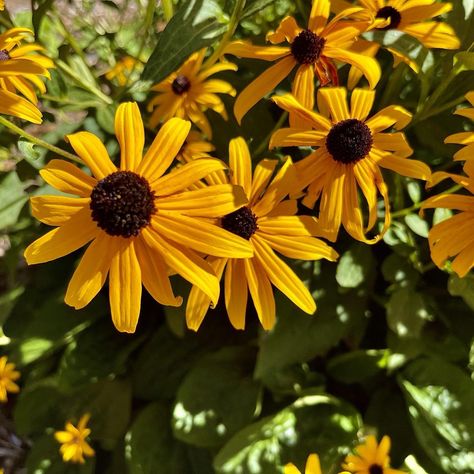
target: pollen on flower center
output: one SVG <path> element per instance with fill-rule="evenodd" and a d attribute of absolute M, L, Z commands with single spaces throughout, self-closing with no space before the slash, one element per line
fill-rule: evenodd
<path fill-rule="evenodd" d="M 94 188 L 91 194 L 90 208 L 92 212 L 92 218 L 102 230 L 112 236 L 119 236 L 127 238 L 138 235 L 141 229 L 149 224 L 151 217 L 156 211 L 154 202 L 155 196 L 146 179 L 130 171 L 117 171 L 100 180 Z"/>
<path fill-rule="evenodd" d="M 346 164 L 354 163 L 367 156 L 372 147 L 373 142 L 372 133 L 366 124 L 356 119 L 348 119 L 339 122 L 332 127 L 326 138 L 326 146 L 329 152 L 332 156 L 334 160 Z"/>
<path fill-rule="evenodd" d="M 10 56 L 7 50 L 0 50 L 0 61 L 4 61 L 10 59 Z"/>
<path fill-rule="evenodd" d="M 220 220 L 223 228 L 247 240 L 258 230 L 257 217 L 248 207 L 244 206 L 239 209 L 225 216 Z"/>
<path fill-rule="evenodd" d="M 383 474 L 384 470 L 383 469 L 380 465 L 376 464 L 372 464 L 369 468 L 369 474 Z"/>
<path fill-rule="evenodd" d="M 178 75 L 173 81 L 171 86 L 174 93 L 178 95 L 181 95 L 186 92 L 190 89 L 191 84 L 189 80 L 186 76 L 182 75 Z"/>
<path fill-rule="evenodd" d="M 291 53 L 299 64 L 313 64 L 318 60 L 323 50 L 326 40 L 307 29 L 300 32 L 293 41 L 291 45 Z"/>
<path fill-rule="evenodd" d="M 398 27 L 401 21 L 401 15 L 399 11 L 394 8 L 390 6 L 386 6 L 377 11 L 376 18 L 390 19 L 390 23 L 385 27 L 377 28 L 380 30 L 385 30 L 394 29 Z"/>

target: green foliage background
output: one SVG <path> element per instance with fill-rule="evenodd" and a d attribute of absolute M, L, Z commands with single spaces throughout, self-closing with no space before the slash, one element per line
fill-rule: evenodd
<path fill-rule="evenodd" d="M 163 308 L 146 295 L 136 335 L 117 334 L 109 318 L 107 298 L 101 293 L 85 310 L 73 311 L 62 302 L 66 286 L 81 253 L 28 269 L 22 257 L 24 248 L 47 229 L 29 216 L 28 196 L 53 192 L 38 176 L 38 170 L 55 155 L 17 138 L 5 129 L 0 136 L 0 355 L 7 354 L 22 372 L 21 393 L 1 408 L 12 444 L 13 432 L 24 440 L 21 449 L 9 453 L 19 472 L 52 474 L 75 473 L 126 474 L 186 473 L 275 474 L 290 460 L 302 467 L 309 452 L 319 452 L 325 473 L 337 473 L 343 458 L 366 433 L 392 436 L 392 463 L 416 474 L 472 474 L 474 470 L 474 276 L 460 277 L 438 270 L 431 261 L 426 237 L 430 226 L 450 215 L 444 210 L 418 215 L 419 204 L 428 194 L 420 183 L 394 175 L 387 176 L 394 220 L 382 243 L 372 247 L 353 241 L 343 233 L 335 246 L 341 257 L 337 264 L 322 262 L 292 262 L 293 267 L 309 285 L 319 307 L 314 317 L 301 313 L 285 298 L 277 295 L 277 325 L 267 334 L 260 329 L 253 308 L 249 307 L 246 332 L 233 331 L 221 305 L 210 311 L 197 335 L 185 329 L 184 309 Z M 162 8 L 151 1 L 74 1 L 34 0 L 32 9 L 1 13 L 1 25 L 31 26 L 57 65 L 43 100 L 44 124 L 27 131 L 67 150 L 64 135 L 85 128 L 103 139 L 112 157 L 118 153 L 113 128 L 114 110 L 121 101 L 135 99 L 145 111 L 148 80 L 158 82 L 178 67 L 195 49 L 216 44 L 229 28 L 235 4 L 230 0 L 194 0 L 175 3 L 176 15 L 167 25 Z M 418 76 L 403 65 L 393 70 L 389 53 L 380 53 L 383 75 L 377 90 L 376 110 L 397 102 L 415 114 L 406 132 L 416 157 L 437 170 L 461 170 L 451 159 L 456 147 L 442 144 L 447 134 L 472 129 L 472 124 L 451 112 L 474 87 L 474 54 L 426 50 L 407 37 L 384 36 L 383 41 L 394 43 L 422 66 Z M 212 111 L 208 113 L 214 130 L 217 157 L 226 160 L 229 139 L 241 135 L 248 141 L 254 160 L 290 152 L 295 160 L 308 153 L 303 149 L 267 151 L 268 139 L 282 113 L 268 101 L 261 101 L 238 126 L 232 116 L 228 123 Z M 263 45 L 265 33 L 287 14 L 294 14 L 303 25 L 310 2 L 249 0 L 242 11 L 235 35 Z M 92 443 L 97 454 L 82 467 L 62 463 L 53 433 L 69 419 L 76 420 L 85 412 L 91 412 Z M 454 0 L 454 10 L 447 18 L 462 39 L 462 50 L 467 51 L 474 41 L 474 0 Z M 149 60 L 140 81 L 138 70 L 128 87 L 117 87 L 102 75 L 124 54 Z M 220 75 L 240 90 L 266 65 L 250 60 L 236 60 L 240 71 Z M 187 295 L 190 287 L 176 279 L 177 293 Z M 282 83 L 279 92 L 289 90 L 290 81 Z M 347 75 L 347 66 L 340 70 L 341 78 Z M 224 97 L 229 111 L 233 100 Z"/>

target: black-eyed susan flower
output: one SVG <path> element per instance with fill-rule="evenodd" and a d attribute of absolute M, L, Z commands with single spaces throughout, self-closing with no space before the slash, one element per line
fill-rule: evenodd
<path fill-rule="evenodd" d="M 358 37 L 368 27 L 369 22 L 355 22 L 339 21 L 344 16 L 349 16 L 361 8 L 350 8 L 328 22 L 330 7 L 330 0 L 313 0 L 310 16 L 307 28 L 301 28 L 291 16 L 285 17 L 275 32 L 267 34 L 267 40 L 276 45 L 286 41 L 289 46 L 256 46 L 244 41 L 236 41 L 227 46 L 225 52 L 238 56 L 278 62 L 269 68 L 248 85 L 238 96 L 234 106 L 234 112 L 239 123 L 244 115 L 264 96 L 272 90 L 297 67 L 296 73 L 292 85 L 292 93 L 302 104 L 311 109 L 314 105 L 314 76 L 316 75 L 321 85 L 333 84 L 338 85 L 337 71 L 335 62 L 349 63 L 360 69 L 367 78 L 371 88 L 375 87 L 380 77 L 380 67 L 373 58 L 362 55 L 351 49 Z M 302 125 L 297 118 L 290 114 L 290 123 L 294 126 Z"/>
<path fill-rule="evenodd" d="M 219 79 L 209 79 L 209 77 L 219 72 L 229 70 L 237 71 L 237 66 L 229 62 L 220 62 L 204 69 L 203 62 L 206 50 L 204 49 L 193 54 L 189 58 L 177 71 L 173 73 L 165 80 L 150 89 L 159 93 L 148 103 L 148 110 L 153 111 L 150 120 L 150 127 L 155 127 L 161 122 L 172 117 L 178 117 L 191 120 L 208 138 L 212 139 L 212 130 L 209 122 L 204 112 L 209 108 L 220 114 L 226 121 L 228 117 L 224 104 L 217 94 L 228 94 L 235 97 L 236 91 L 229 83 Z"/>
<path fill-rule="evenodd" d="M 310 124 L 307 129 L 285 128 L 278 130 L 271 138 L 270 147 L 281 146 L 310 146 L 318 148 L 308 156 L 295 164 L 301 189 L 308 187 L 303 203 L 312 209 L 319 199 L 319 225 L 324 236 L 332 241 L 336 240 L 341 223 L 353 238 L 368 243 L 378 242 L 390 224 L 390 209 L 388 192 L 380 168 L 385 168 L 413 178 L 429 180 L 431 175 L 429 166 L 419 161 L 406 158 L 413 153 L 402 132 L 382 133 L 388 129 L 401 130 L 411 119 L 411 114 L 401 106 L 388 106 L 368 119 L 375 97 L 374 91 L 359 89 L 353 91 L 349 108 L 347 102 L 347 91 L 343 88 L 320 88 L 318 92 L 319 114 L 304 107 L 290 94 L 272 98 L 278 106 L 300 117 L 306 123 Z M 385 208 L 385 219 L 383 229 L 375 238 L 367 238 L 366 233 L 373 228 L 377 220 L 377 200 L 378 192 L 383 197 Z M 368 206 L 368 221 L 365 225 L 359 200 L 358 188 L 362 193 Z"/>
<path fill-rule="evenodd" d="M 285 199 L 295 188 L 296 184 L 293 166 L 289 157 L 273 179 L 271 178 L 279 160 L 266 159 L 259 162 L 252 176 L 251 157 L 246 143 L 241 137 L 231 140 L 229 147 L 229 157 L 232 183 L 243 187 L 249 203 L 232 212 L 221 215 L 220 224 L 226 230 L 248 241 L 254 249 L 254 257 L 217 258 L 209 256 L 208 261 L 220 279 L 224 273 L 225 304 L 231 324 L 237 329 L 244 329 L 247 301 L 249 291 L 262 326 L 266 329 L 271 329 L 275 322 L 275 304 L 272 287 L 272 283 L 295 304 L 305 312 L 311 314 L 316 310 L 316 305 L 309 291 L 289 266 L 277 255 L 275 251 L 289 258 L 316 260 L 323 258 L 333 261 L 337 259 L 337 253 L 323 241 L 313 237 L 318 230 L 315 220 L 308 216 L 296 216 L 297 209 L 295 200 Z M 189 296 L 186 313 L 188 327 L 194 330 L 198 329 L 211 303 L 208 296 L 199 287 L 194 286 Z M 220 180 L 219 174 L 215 174 L 213 179 Z"/>
<path fill-rule="evenodd" d="M 130 56 L 126 56 L 117 61 L 116 64 L 104 75 L 109 81 L 116 80 L 119 86 L 124 86 L 128 83 L 130 75 L 135 71 L 139 71 L 143 68 L 143 64 L 137 59 Z"/>
<path fill-rule="evenodd" d="M 15 369 L 15 363 L 8 362 L 8 358 L 5 356 L 0 357 L 0 358 L 0 402 L 3 403 L 8 400 L 7 393 L 18 393 L 20 389 L 18 385 L 14 382 L 20 378 L 20 372 Z"/>
<path fill-rule="evenodd" d="M 449 218 L 435 225 L 430 229 L 428 237 L 432 260 L 439 268 L 443 268 L 446 261 L 455 256 L 450 267 L 461 277 L 465 276 L 474 265 L 474 237 L 471 232 L 474 225 L 474 177 L 474 163 L 472 159 L 474 155 L 474 132 L 462 132 L 448 136 L 444 142 L 466 145 L 454 155 L 454 160 L 466 161 L 463 168 L 466 175 L 460 175 L 444 172 L 433 173 L 431 185 L 435 185 L 448 177 L 465 188 L 472 195 L 442 194 L 431 197 L 423 203 L 422 209 L 433 208 L 442 208 L 455 210 L 460 212 Z M 474 108 L 459 108 L 455 113 L 474 120 Z M 474 106 L 474 91 L 465 95 L 469 102 Z"/>
<path fill-rule="evenodd" d="M 32 31 L 26 28 L 13 28 L 0 35 L 0 89 L 14 93 L 20 93 L 35 105 L 38 101 L 35 90 L 36 87 L 43 94 L 46 90 L 45 85 L 39 76 L 50 78 L 49 69 L 54 67 L 52 60 L 38 53 L 44 49 L 41 46 L 34 43 L 20 44 L 26 39 L 32 36 Z"/>
<path fill-rule="evenodd" d="M 322 474 L 320 464 L 319 458 L 317 454 L 311 454 L 308 458 L 306 464 L 304 474 Z M 285 474 L 302 474 L 294 464 L 290 463 L 286 465 L 285 464 L 283 472 Z"/>
<path fill-rule="evenodd" d="M 356 0 L 354 4 L 343 0 L 332 0 L 332 10 L 338 13 L 343 11 L 349 7 L 359 6 L 364 9 L 356 13 L 352 16 L 362 21 L 372 20 L 372 27 L 383 31 L 392 30 L 398 30 L 416 38 L 427 48 L 458 49 L 460 46 L 460 42 L 455 32 L 451 26 L 441 21 L 431 21 L 434 17 L 444 14 L 452 10 L 452 2 L 438 2 L 434 0 Z"/>
<path fill-rule="evenodd" d="M 210 265 L 200 255 L 247 258 L 253 255 L 252 247 L 247 241 L 222 229 L 210 222 L 198 218 L 213 218 L 236 210 L 247 202 L 242 190 L 229 184 L 208 187 L 204 190 L 184 191 L 195 182 L 213 171 L 225 169 L 225 164 L 216 159 L 201 159 L 185 165 L 165 175 L 188 135 L 191 123 L 178 118 L 169 119 L 163 126 L 143 158 L 144 128 L 138 107 L 134 102 L 119 105 L 115 119 L 115 129 L 121 150 L 120 167 L 114 166 L 100 138 L 88 132 L 80 132 L 67 137 L 76 153 L 90 169 L 93 176 L 89 176 L 72 164 L 61 160 L 53 160 L 40 172 L 45 181 L 62 192 L 80 196 L 76 198 L 61 196 L 40 196 L 31 198 L 32 213 L 43 223 L 57 227 L 31 244 L 24 253 L 28 264 L 42 263 L 64 256 L 91 242 L 72 277 L 65 296 L 66 303 L 78 309 L 87 305 L 100 290 L 109 274 L 109 291 L 112 320 L 119 331 L 134 332 L 139 317 L 142 284 L 157 301 L 165 305 L 180 306 L 182 299 L 174 296 L 168 276 L 169 268 L 204 291 L 215 305 L 219 296 L 219 283 Z"/>
<path fill-rule="evenodd" d="M 358 445 L 355 449 L 356 454 L 351 454 L 346 457 L 342 467 L 353 474 L 406 474 L 402 471 L 390 468 L 390 459 L 389 454 L 391 442 L 389 436 L 384 436 L 379 444 L 374 436 L 369 434 L 363 444 Z"/>
<path fill-rule="evenodd" d="M 60 451 L 64 462 L 68 462 L 84 464 L 85 462 L 85 456 L 90 457 L 94 456 L 95 452 L 89 444 L 86 439 L 91 434 L 91 430 L 87 426 L 90 418 L 90 414 L 84 414 L 80 419 L 76 427 L 69 421 L 66 423 L 64 431 L 56 431 L 54 435 L 56 440 L 61 444 Z"/>

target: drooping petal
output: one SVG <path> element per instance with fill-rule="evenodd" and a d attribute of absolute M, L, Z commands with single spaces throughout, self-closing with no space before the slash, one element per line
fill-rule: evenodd
<path fill-rule="evenodd" d="M 121 149 L 121 160 L 120 169 L 135 171 L 138 167 L 141 161 L 142 157 L 145 138 L 144 135 L 144 128 L 143 123 L 138 105 L 134 102 L 121 103 L 115 114 L 115 133 Z"/>
<path fill-rule="evenodd" d="M 245 319 L 248 296 L 248 292 L 246 280 L 245 265 L 243 259 L 230 259 L 228 262 L 225 275 L 225 303 L 228 316 L 232 326 L 236 329 L 241 330 L 245 329 Z"/>
<path fill-rule="evenodd" d="M 433 196 L 425 200 L 422 204 L 422 209 L 431 208 L 442 208 L 453 209 L 461 211 L 467 211 L 474 212 L 474 196 L 457 195 L 447 194 L 442 194 Z"/>
<path fill-rule="evenodd" d="M 111 260 L 117 247 L 115 244 L 118 238 L 113 238 L 104 233 L 100 233 L 96 239 L 89 245 L 73 275 L 68 285 L 65 298 L 65 303 L 77 309 L 85 307 L 97 294 L 104 285 L 110 266 Z"/>
<path fill-rule="evenodd" d="M 99 230 L 90 217 L 90 209 L 86 208 L 77 213 L 72 217 L 63 225 L 49 232 L 38 239 L 28 246 L 24 253 L 25 258 L 28 264 L 33 264 L 44 263 L 64 256 L 74 251 L 83 246 L 91 240 L 98 234 Z"/>
<path fill-rule="evenodd" d="M 412 114 L 402 107 L 397 105 L 393 105 L 384 108 L 365 122 L 373 134 L 380 132 L 388 128 L 393 127 L 397 130 L 404 128 L 411 120 Z"/>
<path fill-rule="evenodd" d="M 33 196 L 30 200 L 32 215 L 40 221 L 48 225 L 54 226 L 58 226 L 62 225 L 78 212 L 85 208 L 89 208 L 90 198 L 75 198 L 51 195 L 52 196 Z"/>
<path fill-rule="evenodd" d="M 67 139 L 76 153 L 84 162 L 98 180 L 102 179 L 108 175 L 114 173 L 117 169 L 110 159 L 107 151 L 101 140 L 95 135 L 89 132 L 78 132 L 78 133 L 67 135 Z"/>
<path fill-rule="evenodd" d="M 373 145 L 381 150 L 388 151 L 395 151 L 397 156 L 405 158 L 409 156 L 413 153 L 413 150 L 408 143 L 404 134 L 400 132 L 395 133 L 380 133 L 376 134 L 373 138 Z"/>
<path fill-rule="evenodd" d="M 265 39 L 273 44 L 283 43 L 282 42 L 286 41 L 291 44 L 295 38 L 302 30 L 297 24 L 295 19 L 291 16 L 286 16 L 288 17 L 283 18 L 275 32 L 268 32 Z"/>
<path fill-rule="evenodd" d="M 232 139 L 229 143 L 229 165 L 232 173 L 231 178 L 231 182 L 242 187 L 246 195 L 249 196 L 252 188 L 252 162 L 249 150 L 246 141 L 241 137 Z"/>
<path fill-rule="evenodd" d="M 287 56 L 274 65 L 270 67 L 254 80 L 240 93 L 235 102 L 234 107 L 234 114 L 239 124 L 240 124 L 243 117 L 255 104 L 269 92 L 273 90 L 284 78 L 288 76 L 296 64 L 296 62 L 293 56 Z"/>
<path fill-rule="evenodd" d="M 395 157 L 395 155 L 390 155 L 388 156 L 384 156 L 378 163 L 379 166 L 390 169 L 404 176 L 405 176 L 417 179 L 422 179 L 428 181 L 431 179 L 431 170 L 426 164 L 420 161 L 412 159 Z"/>
<path fill-rule="evenodd" d="M 427 22 L 413 23 L 411 24 L 400 26 L 400 29 L 406 33 L 418 39 L 425 47 L 430 48 L 455 49 L 459 49 L 461 44 L 453 28 L 449 25 L 443 22 L 429 21 Z"/>
<path fill-rule="evenodd" d="M 28 101 L 11 92 L 4 90 L 0 90 L 0 114 L 12 115 L 36 124 L 42 124 L 42 114 L 37 107 Z"/>
<path fill-rule="evenodd" d="M 141 274 L 141 269 L 136 254 L 133 239 L 127 239 L 117 238 L 116 248 L 110 264 L 109 291 L 109 296 L 112 320 L 117 330 L 121 332 L 134 333 L 137 325 L 140 312 L 142 287 Z"/>
<path fill-rule="evenodd" d="M 77 195 L 83 197 L 89 197 L 94 187 L 97 183 L 97 180 L 81 171 L 77 166 L 63 160 L 53 159 L 40 171 L 41 177 L 49 184 L 60 191 L 69 194 Z"/>
<path fill-rule="evenodd" d="M 169 167 L 180 150 L 188 135 L 191 126 L 191 122 L 176 118 L 172 118 L 162 126 L 140 164 L 136 170 L 137 173 L 147 178 L 150 183 L 160 178 Z"/>

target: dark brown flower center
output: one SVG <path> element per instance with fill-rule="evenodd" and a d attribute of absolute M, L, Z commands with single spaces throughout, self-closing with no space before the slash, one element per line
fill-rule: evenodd
<path fill-rule="evenodd" d="M 369 468 L 369 474 L 384 474 L 384 472 L 383 467 L 377 464 L 372 464 Z"/>
<path fill-rule="evenodd" d="M 326 40 L 309 30 L 303 30 L 296 36 L 291 45 L 291 53 L 299 64 L 313 64 L 318 60 L 323 50 Z"/>
<path fill-rule="evenodd" d="M 171 86 L 174 93 L 178 95 L 181 95 L 186 92 L 190 89 L 191 84 L 189 80 L 186 76 L 182 75 L 178 75 L 173 81 Z"/>
<path fill-rule="evenodd" d="M 92 218 L 102 230 L 112 236 L 119 236 L 127 238 L 138 235 L 141 229 L 149 224 L 151 217 L 156 211 L 154 203 L 155 196 L 146 179 L 130 171 L 117 171 L 100 180 L 94 188 L 91 194 L 90 208 L 92 212 Z"/>
<path fill-rule="evenodd" d="M 383 30 L 396 29 L 399 25 L 401 21 L 401 15 L 399 11 L 394 8 L 390 6 L 386 6 L 377 11 L 376 18 L 390 19 L 390 23 L 384 27 L 378 28 L 379 30 Z"/>
<path fill-rule="evenodd" d="M 257 218 L 253 212 L 247 207 L 245 206 L 225 216 L 220 220 L 223 228 L 247 240 L 258 230 Z"/>
<path fill-rule="evenodd" d="M 326 146 L 329 152 L 332 156 L 334 160 L 346 164 L 354 163 L 367 156 L 372 147 L 373 141 L 372 134 L 368 126 L 364 123 L 356 119 L 348 119 L 336 123 L 331 129 L 326 138 Z"/>
<path fill-rule="evenodd" d="M 10 56 L 7 50 L 0 50 L 0 61 L 4 61 L 10 59 Z"/>

